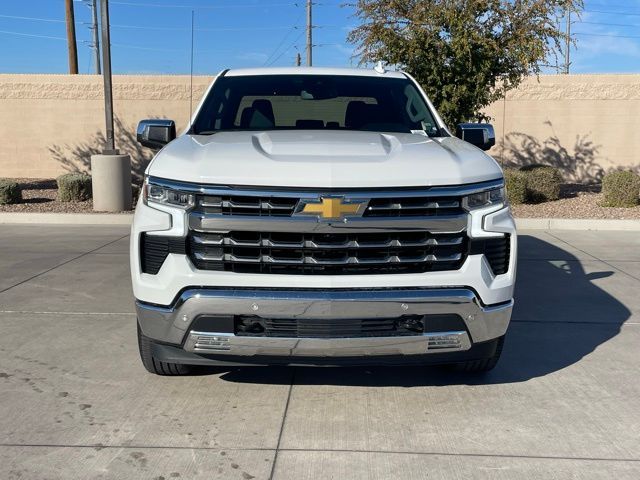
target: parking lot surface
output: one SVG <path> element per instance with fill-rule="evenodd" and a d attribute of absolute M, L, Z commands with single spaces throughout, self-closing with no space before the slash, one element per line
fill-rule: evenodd
<path fill-rule="evenodd" d="M 0 479 L 316 479 L 639 479 L 640 471 L 640 234 L 631 232 L 521 231 L 516 305 L 503 356 L 495 371 L 483 376 L 454 374 L 438 368 L 275 368 L 257 367 L 207 371 L 185 378 L 158 377 L 145 372 L 138 358 L 133 302 L 128 269 L 128 227 L 0 226 Z"/>

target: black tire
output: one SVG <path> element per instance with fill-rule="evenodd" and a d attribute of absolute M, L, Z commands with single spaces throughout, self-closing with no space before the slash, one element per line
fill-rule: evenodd
<path fill-rule="evenodd" d="M 166 376 L 175 376 L 186 375 L 191 372 L 191 366 L 187 365 L 163 362 L 154 358 L 152 352 L 153 341 L 142 333 L 139 324 L 137 328 L 138 341 L 140 356 L 143 364 L 147 371 L 154 374 Z"/>
<path fill-rule="evenodd" d="M 495 353 L 491 357 L 463 362 L 452 365 L 453 369 L 458 372 L 473 373 L 483 373 L 491 371 L 497 364 L 500 358 L 503 349 L 505 337 L 501 336 L 496 341 Z"/>

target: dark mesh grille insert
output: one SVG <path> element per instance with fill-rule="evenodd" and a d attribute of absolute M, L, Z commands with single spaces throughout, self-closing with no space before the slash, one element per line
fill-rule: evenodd
<path fill-rule="evenodd" d="M 509 267 L 510 247 L 510 235 L 506 235 L 502 237 L 473 240 L 471 243 L 470 254 L 484 254 L 488 261 L 494 274 L 497 275 L 506 273 Z"/>
<path fill-rule="evenodd" d="M 395 318 L 349 319 L 311 319 L 289 318 L 264 318 L 256 316 L 235 316 L 235 334 L 241 336 L 275 337 L 292 338 L 332 338 L 365 337 L 408 336 L 421 335 L 426 332 L 430 333 L 452 331 L 465 331 L 466 327 L 463 321 L 458 315 L 452 314 L 445 315 L 408 315 Z"/>
<path fill-rule="evenodd" d="M 186 254 L 186 245 L 184 237 L 178 237 L 156 236 L 143 233 L 140 238 L 140 254 L 142 272 L 152 274 L 157 274 L 169 253 Z"/>

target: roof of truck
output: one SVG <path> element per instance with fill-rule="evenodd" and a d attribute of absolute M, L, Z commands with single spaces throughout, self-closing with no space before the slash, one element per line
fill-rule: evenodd
<path fill-rule="evenodd" d="M 387 70 L 383 73 L 379 73 L 376 69 L 341 68 L 319 67 L 268 67 L 266 68 L 253 68 L 233 69 L 226 71 L 225 76 L 242 76 L 265 75 L 293 75 L 297 74 L 302 75 L 344 75 L 374 77 L 401 78 L 406 78 L 404 72 Z"/>

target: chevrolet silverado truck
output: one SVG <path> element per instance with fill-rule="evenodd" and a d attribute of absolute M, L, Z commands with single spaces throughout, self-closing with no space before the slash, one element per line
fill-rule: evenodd
<path fill-rule="evenodd" d="M 142 120 L 136 134 L 141 145 L 159 150 L 147 168 L 131 231 L 130 256 L 133 290 L 136 301 L 139 347 L 142 363 L 150 373 L 183 376 L 195 365 L 274 365 L 449 364 L 469 373 L 492 370 L 501 353 L 512 310 L 516 265 L 516 233 L 499 164 L 484 152 L 496 143 L 492 127 L 487 124 L 460 124 L 452 135 L 419 85 L 409 74 L 399 71 L 287 67 L 283 68 L 225 70 L 215 77 L 183 133 L 177 136 L 173 120 Z"/>

